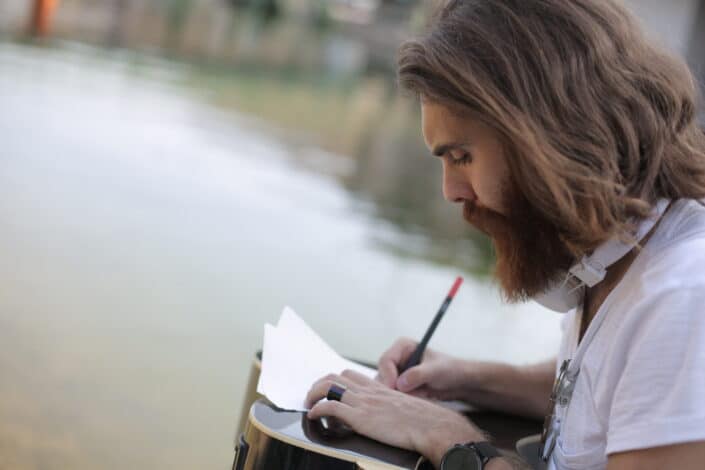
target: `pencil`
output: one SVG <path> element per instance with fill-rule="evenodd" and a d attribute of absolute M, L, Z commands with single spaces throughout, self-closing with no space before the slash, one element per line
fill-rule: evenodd
<path fill-rule="evenodd" d="M 420 363 L 428 343 L 460 286 L 463 281 L 462 277 L 458 276 L 456 279 L 449 292 L 428 328 L 419 344 L 403 366 L 399 371 L 400 374 L 408 369 L 417 365 Z"/>

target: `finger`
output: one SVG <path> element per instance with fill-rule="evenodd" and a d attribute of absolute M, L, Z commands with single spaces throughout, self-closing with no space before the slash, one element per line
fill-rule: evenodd
<path fill-rule="evenodd" d="M 343 403 L 352 407 L 359 406 L 362 400 L 359 393 L 348 388 L 345 388 L 343 392 L 340 396 L 340 400 L 330 400 L 333 401 L 339 401 Z M 325 396 L 323 401 L 327 401 L 327 391 Z M 311 404 L 315 407 L 315 402 Z"/>
<path fill-rule="evenodd" d="M 398 390 L 404 392 L 409 392 L 420 387 L 428 382 L 429 378 L 429 368 L 422 364 L 411 368 L 410 368 L 398 377 L 395 385 Z"/>
<path fill-rule="evenodd" d="M 326 383 L 329 385 L 332 383 L 338 383 L 346 387 L 350 386 L 352 382 L 348 378 L 342 377 L 342 375 L 331 373 L 315 381 L 311 388 L 312 389 L 320 387 L 322 383 Z"/>
<path fill-rule="evenodd" d="M 337 376 L 330 375 L 316 381 L 306 395 L 305 403 L 305 407 L 308 408 L 312 407 L 318 401 L 326 397 L 331 387 L 335 382 L 347 387 L 342 380 L 338 381 L 336 378 Z"/>
<path fill-rule="evenodd" d="M 405 392 L 412 396 L 414 396 L 420 398 L 428 399 L 434 397 L 434 395 L 430 389 L 427 386 L 423 385 L 422 386 L 408 392 Z"/>
<path fill-rule="evenodd" d="M 341 419 L 346 424 L 350 426 L 354 426 L 354 417 L 355 411 L 351 406 L 337 401 L 320 401 L 308 411 L 307 418 L 312 419 L 317 419 L 323 416 L 332 416 Z"/>
<path fill-rule="evenodd" d="M 357 385 L 364 386 L 372 385 L 374 381 L 365 375 L 361 373 L 351 369 L 345 369 L 340 375 L 348 379 L 352 382 Z"/>
<path fill-rule="evenodd" d="M 378 364 L 379 376 L 380 381 L 391 388 L 395 388 L 396 381 L 398 377 L 398 370 L 401 365 L 413 352 L 417 343 L 409 338 L 401 338 L 395 342 L 393 346 L 382 355 Z"/>
<path fill-rule="evenodd" d="M 321 384 L 335 379 L 336 375 L 334 374 L 329 374 L 314 382 L 308 392 L 305 401 L 305 405 L 308 409 L 313 403 L 321 398 L 318 391 L 322 386 Z"/>
<path fill-rule="evenodd" d="M 309 408 L 319 401 L 327 396 L 328 392 L 333 384 L 338 384 L 343 386 L 346 390 L 343 394 L 343 399 L 346 399 L 345 395 L 347 395 L 351 388 L 354 388 L 354 384 L 347 378 L 334 374 L 330 374 L 314 383 L 313 385 L 307 394 L 305 401 L 305 407 Z"/>
<path fill-rule="evenodd" d="M 391 361 L 381 361 L 378 365 L 378 373 L 375 379 L 391 389 L 395 388 L 396 381 L 398 373 L 396 365 Z"/>

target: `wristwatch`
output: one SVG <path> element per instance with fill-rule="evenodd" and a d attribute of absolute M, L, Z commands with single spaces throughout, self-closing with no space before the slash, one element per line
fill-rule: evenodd
<path fill-rule="evenodd" d="M 466 444 L 457 444 L 448 450 L 443 457 L 440 466 L 440 470 L 482 470 L 490 459 L 501 456 L 501 453 L 488 442 L 471 442 Z"/>

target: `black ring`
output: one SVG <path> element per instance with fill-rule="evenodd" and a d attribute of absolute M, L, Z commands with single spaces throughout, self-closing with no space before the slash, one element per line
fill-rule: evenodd
<path fill-rule="evenodd" d="M 342 384 L 333 383 L 330 387 L 327 393 L 326 400 L 341 401 L 344 393 L 346 389 Z"/>

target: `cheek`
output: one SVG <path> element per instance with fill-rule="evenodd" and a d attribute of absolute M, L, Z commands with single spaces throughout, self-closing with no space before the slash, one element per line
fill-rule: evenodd
<path fill-rule="evenodd" d="M 507 183 L 509 179 L 509 168 L 503 147 L 498 139 L 492 136 L 486 136 L 486 138 L 478 142 L 475 148 L 475 153 L 476 157 L 473 162 L 473 183 L 477 189 L 479 199 L 490 209 L 506 216 L 507 210 L 504 193 L 507 187 Z"/>
<path fill-rule="evenodd" d="M 503 185 L 501 181 L 500 175 L 493 174 L 492 172 L 483 171 L 480 167 L 472 176 L 472 181 L 479 200 L 481 204 L 490 209 L 503 214 L 507 211 L 503 203 L 503 195 L 502 191 Z"/>
<path fill-rule="evenodd" d="M 478 198 L 479 202 L 485 207 L 492 210 L 497 211 L 500 209 L 498 206 L 499 199 L 494 188 L 491 187 L 485 182 L 475 185 Z"/>

